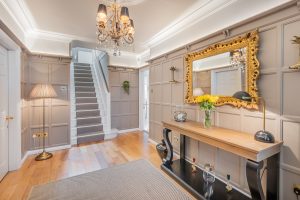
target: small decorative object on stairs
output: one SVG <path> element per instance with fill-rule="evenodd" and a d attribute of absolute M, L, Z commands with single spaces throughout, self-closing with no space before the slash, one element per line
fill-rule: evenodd
<path fill-rule="evenodd" d="M 206 128 L 210 128 L 212 124 L 211 115 L 211 111 L 215 109 L 215 105 L 218 100 L 219 97 L 218 96 L 206 95 L 201 95 L 203 96 L 199 96 L 196 98 L 196 102 L 198 103 L 201 110 L 205 111 L 204 123 L 204 127 Z"/>
<path fill-rule="evenodd" d="M 126 93 L 129 94 L 129 91 L 130 85 L 129 81 L 124 81 L 122 85 L 123 88 Z"/>

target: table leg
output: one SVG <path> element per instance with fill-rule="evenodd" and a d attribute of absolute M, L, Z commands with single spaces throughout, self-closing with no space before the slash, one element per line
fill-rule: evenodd
<path fill-rule="evenodd" d="M 267 200 L 278 200 L 279 198 L 279 166 L 280 158 L 279 153 L 272 156 L 267 159 L 267 195 Z"/>
<path fill-rule="evenodd" d="M 263 165 L 263 161 L 259 162 L 256 162 L 251 160 L 247 160 L 246 169 L 246 174 L 249 187 L 251 195 L 253 200 L 265 200 L 265 198 L 262 187 L 261 183 L 260 170 L 262 169 Z"/>
<path fill-rule="evenodd" d="M 180 137 L 180 159 L 185 159 L 185 136 L 181 134 Z"/>
<path fill-rule="evenodd" d="M 173 147 L 170 141 L 169 136 L 169 135 L 171 131 L 170 129 L 164 128 L 163 131 L 163 138 L 166 145 L 167 151 L 167 155 L 165 159 L 164 158 L 163 162 L 165 165 L 169 165 L 172 164 L 173 156 Z"/>

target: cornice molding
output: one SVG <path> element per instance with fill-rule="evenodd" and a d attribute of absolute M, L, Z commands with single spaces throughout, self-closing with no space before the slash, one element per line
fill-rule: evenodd
<path fill-rule="evenodd" d="M 225 0 L 214 1 L 212 0 L 207 0 L 204 2 L 202 1 L 198 2 L 190 9 L 172 23 L 166 27 L 143 44 L 144 47 L 149 47 L 151 48 L 157 46 L 168 39 L 182 31 L 195 24 L 201 21 L 215 13 L 229 6 L 233 3 L 237 1 L 235 0 L 229 0 L 231 1 Z"/>

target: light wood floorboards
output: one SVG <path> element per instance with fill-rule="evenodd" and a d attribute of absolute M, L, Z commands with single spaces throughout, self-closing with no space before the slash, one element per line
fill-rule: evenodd
<path fill-rule="evenodd" d="M 17 200 L 26 199 L 32 187 L 32 186 L 49 182 L 97 170 L 143 158 L 149 160 L 154 166 L 159 167 L 161 163 L 161 161 L 157 153 L 154 145 L 148 142 L 148 136 L 140 132 L 133 132 L 120 135 L 115 139 L 98 143 L 77 146 L 67 150 L 56 151 L 53 158 L 45 161 L 35 161 L 33 156 L 28 157 L 21 168 L 15 172 L 11 172 L 4 178 L 0 184 L 0 200 Z"/>

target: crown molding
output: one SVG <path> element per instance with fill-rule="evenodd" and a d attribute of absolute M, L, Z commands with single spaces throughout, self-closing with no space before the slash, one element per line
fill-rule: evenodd
<path fill-rule="evenodd" d="M 193 25 L 198 23 L 206 18 L 223 9 L 229 6 L 233 3 L 237 1 L 238 0 L 221 0 L 217 1 L 211 0 L 205 0 L 204 2 L 200 1 L 196 3 L 187 11 L 173 22 L 151 38 L 141 45 L 145 47 L 150 47 L 150 48 L 154 47 L 158 45 L 177 34 L 182 31 Z"/>
<path fill-rule="evenodd" d="M 39 29 L 35 29 L 30 32 L 26 33 L 29 34 L 26 36 L 38 39 L 48 40 L 60 42 L 68 43 L 72 41 L 73 40 L 78 40 L 86 42 L 95 42 L 95 40 L 91 40 L 90 38 L 82 37 L 75 35 L 65 34 L 54 32 L 41 30 Z"/>
<path fill-rule="evenodd" d="M 132 6 L 137 5 L 144 2 L 145 1 L 147 0 L 119 0 L 118 3 L 122 5 L 128 6 Z M 114 1 L 112 0 L 102 0 L 99 2 L 104 3 L 108 2 L 110 3 L 114 3 Z"/>

